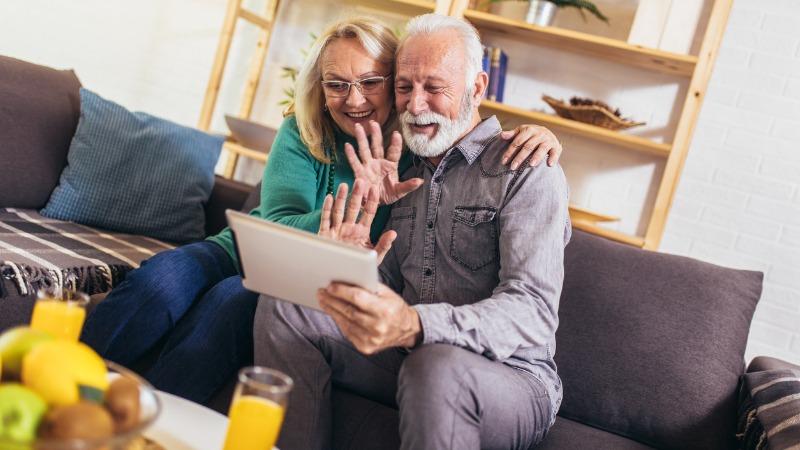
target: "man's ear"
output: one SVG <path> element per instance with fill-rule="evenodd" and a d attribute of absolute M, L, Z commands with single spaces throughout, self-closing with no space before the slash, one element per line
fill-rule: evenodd
<path fill-rule="evenodd" d="M 480 71 L 475 79 L 473 99 L 477 105 L 483 97 L 485 92 L 488 87 L 488 82 L 489 78 L 486 72 Z"/>

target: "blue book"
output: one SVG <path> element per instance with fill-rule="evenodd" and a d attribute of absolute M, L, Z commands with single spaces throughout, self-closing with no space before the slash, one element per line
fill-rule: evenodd
<path fill-rule="evenodd" d="M 507 55 L 500 48 L 494 47 L 490 49 L 490 63 L 489 82 L 487 99 L 493 101 L 502 102 L 503 98 L 503 92 L 505 80 L 505 72 L 507 68 Z"/>
<path fill-rule="evenodd" d="M 482 69 L 485 72 L 490 76 L 491 72 L 490 61 L 490 57 L 491 47 L 483 46 Z M 488 94 L 488 85 L 487 88 L 484 92 L 483 97 L 486 98 Z"/>

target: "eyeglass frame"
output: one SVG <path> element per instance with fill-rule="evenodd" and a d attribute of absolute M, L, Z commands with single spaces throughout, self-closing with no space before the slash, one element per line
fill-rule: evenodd
<path fill-rule="evenodd" d="M 353 81 L 337 80 L 320 80 L 324 91 L 324 89 L 327 84 L 334 83 L 343 83 L 348 85 L 347 91 L 342 96 L 331 95 L 335 98 L 344 98 L 348 97 L 354 85 L 357 89 L 362 96 L 375 95 L 379 92 L 366 93 L 366 95 L 363 90 L 362 82 L 369 80 L 382 79 L 382 89 L 384 89 L 386 81 L 392 77 L 391 73 L 385 76 L 372 76 Z"/>

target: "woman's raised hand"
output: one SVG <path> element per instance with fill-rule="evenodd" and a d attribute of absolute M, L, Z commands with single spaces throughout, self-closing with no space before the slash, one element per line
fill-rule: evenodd
<path fill-rule="evenodd" d="M 372 223 L 378 208 L 378 192 L 363 180 L 357 179 L 354 184 L 352 195 L 348 201 L 348 186 L 345 182 L 339 185 L 335 198 L 329 194 L 325 198 L 321 214 L 320 225 L 318 234 L 327 237 L 362 248 L 373 249 L 377 252 L 379 265 L 390 248 L 397 235 L 395 231 L 388 231 L 382 234 L 377 243 L 373 246 L 370 239 L 370 231 Z"/>
<path fill-rule="evenodd" d="M 382 132 L 378 123 L 370 120 L 369 125 L 371 130 L 369 141 L 363 127 L 359 124 L 355 124 L 355 131 L 358 148 L 358 156 L 352 145 L 346 143 L 344 150 L 349 163 L 354 173 L 356 179 L 363 179 L 373 188 L 377 190 L 379 204 L 386 205 L 391 204 L 420 187 L 423 183 L 422 178 L 413 178 L 400 183 L 398 170 L 402 149 L 402 138 L 399 132 L 393 131 L 389 145 L 384 152 Z"/>

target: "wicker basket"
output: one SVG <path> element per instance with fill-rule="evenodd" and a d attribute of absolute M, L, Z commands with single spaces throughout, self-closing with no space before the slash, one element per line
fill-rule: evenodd
<path fill-rule="evenodd" d="M 544 94 L 541 98 L 555 110 L 558 116 L 569 119 L 613 130 L 622 130 L 646 124 L 644 122 L 637 122 L 621 118 L 606 109 L 596 105 L 588 106 L 586 105 L 574 106 Z"/>

